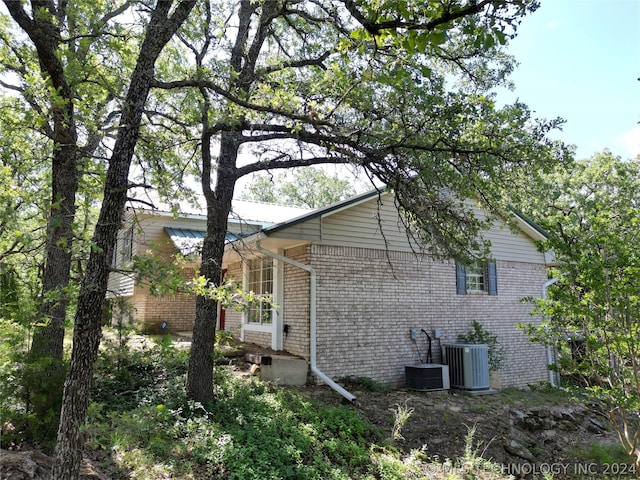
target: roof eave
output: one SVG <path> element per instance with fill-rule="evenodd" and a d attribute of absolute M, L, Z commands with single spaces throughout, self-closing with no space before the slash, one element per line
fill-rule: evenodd
<path fill-rule="evenodd" d="M 331 215 L 369 200 L 374 197 L 382 194 L 384 190 L 375 189 L 368 192 L 363 193 L 350 198 L 312 211 L 306 214 L 287 221 L 276 224 L 263 228 L 262 231 L 267 235 L 318 217 L 324 217 Z"/>

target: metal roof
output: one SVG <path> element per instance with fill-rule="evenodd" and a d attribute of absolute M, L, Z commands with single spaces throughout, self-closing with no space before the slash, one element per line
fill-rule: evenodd
<path fill-rule="evenodd" d="M 231 211 L 229 215 L 229 219 L 244 222 L 261 224 L 263 227 L 287 221 L 300 216 L 308 214 L 311 210 L 307 208 L 292 206 L 272 204 L 260 202 L 240 200 L 233 200 Z"/>
<path fill-rule="evenodd" d="M 167 233 L 176 247 L 179 249 L 181 254 L 186 256 L 191 254 L 200 253 L 205 235 L 205 231 L 179 228 L 164 227 L 165 232 Z M 225 238 L 226 242 L 237 240 L 239 237 L 231 233 L 226 233 Z"/>

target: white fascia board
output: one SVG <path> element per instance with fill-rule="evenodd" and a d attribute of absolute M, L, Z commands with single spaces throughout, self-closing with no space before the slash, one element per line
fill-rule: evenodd
<path fill-rule="evenodd" d="M 349 204 L 337 209 L 328 212 L 321 215 L 320 218 L 323 219 L 332 215 L 342 212 L 351 208 L 362 204 L 377 198 L 385 197 L 390 195 L 389 192 L 383 191 L 385 192 L 380 192 L 378 196 L 375 195 L 371 195 L 363 198 L 358 201 Z"/>

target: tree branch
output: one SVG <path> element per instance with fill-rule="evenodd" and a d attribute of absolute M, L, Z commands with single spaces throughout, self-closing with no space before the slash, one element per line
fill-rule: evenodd
<path fill-rule="evenodd" d="M 277 65 L 262 68 L 256 70 L 256 77 L 266 75 L 289 68 L 300 68 L 310 66 L 318 66 L 325 71 L 324 61 L 334 52 L 326 51 L 323 54 L 316 58 L 299 60 L 292 60 L 288 62 L 283 62 Z"/>
<path fill-rule="evenodd" d="M 357 3 L 353 0 L 343 0 L 344 5 L 352 16 L 356 20 L 370 33 L 375 36 L 384 30 L 396 29 L 419 30 L 431 31 L 440 26 L 461 18 L 473 15 L 479 13 L 488 5 L 495 4 L 504 5 L 504 0 L 483 0 L 479 2 L 471 1 L 467 6 L 451 12 L 447 7 L 442 15 L 426 22 L 408 22 L 398 19 L 378 22 L 367 18 L 358 8 Z"/>
<path fill-rule="evenodd" d="M 236 179 L 252 173 L 267 170 L 284 169 L 324 164 L 344 164 L 353 163 L 353 157 L 324 156 L 307 158 L 296 158 L 287 154 L 283 154 L 271 160 L 257 162 L 239 167 L 236 171 Z"/>
<path fill-rule="evenodd" d="M 307 115 L 301 115 L 288 111 L 263 105 L 259 105 L 243 100 L 221 87 L 210 81 L 190 79 L 168 82 L 164 82 L 154 79 L 152 82 L 152 87 L 166 90 L 182 88 L 206 88 L 222 96 L 238 106 L 246 108 L 257 112 L 268 113 L 281 116 L 288 119 L 300 121 L 318 126 L 332 126 L 332 123 L 324 120 L 314 119 Z"/>

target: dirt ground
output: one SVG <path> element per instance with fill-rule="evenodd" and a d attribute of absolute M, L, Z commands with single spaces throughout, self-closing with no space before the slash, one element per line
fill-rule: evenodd
<path fill-rule="evenodd" d="M 516 477 L 543 478 L 544 471 L 553 472 L 553 479 L 570 478 L 601 478 L 616 473 L 633 473 L 628 465 L 616 464 L 625 460 L 595 457 L 593 451 L 619 452 L 617 435 L 612 431 L 603 413 L 593 406 L 570 398 L 567 394 L 556 391 L 526 391 L 507 389 L 488 395 L 474 395 L 454 391 L 422 392 L 401 389 L 377 393 L 347 383 L 348 390 L 358 397 L 352 406 L 390 437 L 399 410 L 410 411 L 411 415 L 400 432 L 402 436 L 393 443 L 408 453 L 415 449 L 421 449 L 429 458 L 443 462 L 448 459 L 454 461 L 463 455 L 470 429 L 474 427 L 473 450 L 485 459 L 491 460 Z M 300 387 L 301 393 L 330 404 L 349 404 L 327 386 Z"/>
<path fill-rule="evenodd" d="M 408 454 L 413 450 L 420 450 L 427 457 L 439 462 L 455 461 L 462 457 L 468 444 L 469 432 L 474 429 L 472 447 L 476 455 L 502 466 L 502 471 L 517 478 L 543 479 L 545 473 L 552 473 L 554 480 L 569 478 L 637 478 L 618 446 L 619 441 L 600 409 L 584 400 L 579 401 L 558 390 L 525 390 L 505 389 L 493 394 L 477 395 L 456 391 L 419 392 L 405 389 L 377 390 L 362 382 L 347 382 L 343 385 L 358 398 L 354 403 L 350 403 L 326 385 L 310 385 L 302 387 L 289 387 L 312 399 L 332 405 L 343 405 L 355 409 L 373 424 L 399 448 Z M 40 452 L 23 452 L 24 458 L 0 451 L 0 479 L 9 478 L 23 479 L 48 478 L 39 474 L 47 470 L 49 459 L 38 461 Z M 100 480 L 107 478 L 88 463 L 81 478 Z M 392 434 L 399 412 L 410 413 L 395 439 L 391 440 Z M 249 365 L 243 362 L 240 351 L 235 362 L 238 374 L 249 375 Z M 617 456 L 601 456 L 602 452 L 617 452 Z"/>
<path fill-rule="evenodd" d="M 419 450 L 429 458 L 441 462 L 449 460 L 454 462 L 462 456 L 467 446 L 470 430 L 474 429 L 472 447 L 476 454 L 502 467 L 505 472 L 517 478 L 544 478 L 544 473 L 552 473 L 555 480 L 566 478 L 613 478 L 638 477 L 620 448 L 617 434 L 613 430 L 603 409 L 585 399 L 577 399 L 558 389 L 544 388 L 521 390 L 508 388 L 489 394 L 473 394 L 456 390 L 425 392 L 402 389 L 375 391 L 367 383 L 342 381 L 343 386 L 357 397 L 353 405 L 326 385 L 309 385 L 295 388 L 305 395 L 328 404 L 345 405 L 356 409 L 390 439 L 399 411 L 410 412 L 410 416 L 402 426 L 399 437 L 392 442 L 408 454 L 413 450 Z M 274 353 L 268 349 L 253 345 L 243 344 L 243 350 L 264 354 Z M 248 364 L 237 358 L 236 366 L 239 372 L 247 372 Z"/>

